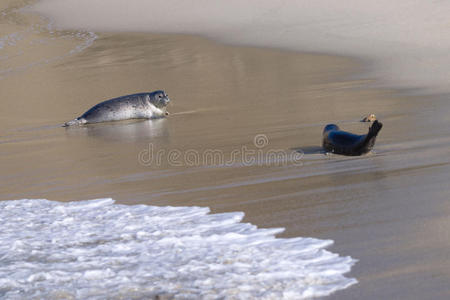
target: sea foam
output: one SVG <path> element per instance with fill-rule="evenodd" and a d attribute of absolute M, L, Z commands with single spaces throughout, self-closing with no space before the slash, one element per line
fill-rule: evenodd
<path fill-rule="evenodd" d="M 67 203 L 45 200 L 20 200 L 0 202 L 0 299 L 46 298 L 107 299 L 124 298 L 153 298 L 160 295 L 183 299 L 247 299 L 251 298 L 272 299 L 297 299 L 328 295 L 356 283 L 356 279 L 343 277 L 356 261 L 350 257 L 343 257 L 325 250 L 333 241 L 310 238 L 275 238 L 283 229 L 260 229 L 251 224 L 241 222 L 244 214 L 239 212 L 231 213 L 209 214 L 209 208 L 193 207 L 161 207 L 142 205 L 131 206 L 114 204 L 112 198 Z"/>

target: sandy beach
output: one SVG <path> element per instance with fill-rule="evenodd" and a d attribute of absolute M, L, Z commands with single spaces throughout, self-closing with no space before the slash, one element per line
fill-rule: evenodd
<path fill-rule="evenodd" d="M 0 112 L 0 200 L 45 199 L 61 201 L 112 198 L 122 204 L 135 204 L 209 207 L 213 213 L 245 212 L 244 221 L 265 228 L 281 227 L 286 229 L 279 237 L 313 237 L 335 241 L 330 250 L 359 260 L 347 276 L 358 279 L 358 284 L 333 294 L 327 299 L 447 299 L 450 295 L 450 236 L 450 191 L 447 186 L 450 178 L 449 102 L 446 93 L 426 95 L 411 88 L 374 88 L 377 80 L 367 75 L 370 65 L 356 57 L 223 44 L 203 37 L 181 34 L 97 31 L 93 34 L 67 30 L 59 31 L 57 38 L 46 30 L 27 32 L 26 37 L 14 42 L 14 47 L 4 47 L 1 62 L 0 95 L 3 107 Z M 61 124 L 80 115 L 96 103 L 113 97 L 163 88 L 172 100 L 168 108 L 169 117 L 158 120 L 116 122 L 72 128 L 62 128 Z M 321 149 L 321 135 L 324 125 L 335 122 L 348 131 L 365 133 L 369 125 L 358 121 L 368 113 L 375 113 L 384 125 L 372 154 L 359 157 L 325 155 Z M 12 5 L 7 2 L 1 9 L 8 12 L 2 19 L 2 36 L 23 30 L 31 23 L 43 22 L 5 10 Z"/>

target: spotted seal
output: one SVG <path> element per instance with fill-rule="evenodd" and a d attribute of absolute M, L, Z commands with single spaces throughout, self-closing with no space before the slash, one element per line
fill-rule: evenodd
<path fill-rule="evenodd" d="M 69 126 L 103 122 L 124 120 L 131 119 L 149 119 L 160 118 L 168 115 L 166 108 L 170 100 L 165 92 L 161 90 L 148 93 L 140 93 L 128 95 L 104 101 L 94 106 L 79 117 L 71 121 L 66 122 L 63 126 Z"/>

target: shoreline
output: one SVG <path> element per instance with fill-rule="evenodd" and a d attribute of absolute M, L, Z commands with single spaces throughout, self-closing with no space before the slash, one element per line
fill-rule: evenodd
<path fill-rule="evenodd" d="M 346 75 L 343 79 L 347 81 L 356 81 L 365 82 L 365 84 L 359 85 L 356 89 L 378 90 L 390 92 L 401 97 L 424 97 L 441 98 L 450 96 L 450 91 L 439 90 L 434 92 L 429 85 L 421 84 L 402 85 L 390 80 L 375 72 L 377 68 L 374 66 L 380 63 L 379 58 L 369 56 L 360 54 L 341 53 L 336 51 L 315 49 L 314 50 L 297 49 L 294 47 L 267 45 L 259 45 L 256 43 L 247 43 L 242 40 L 238 42 L 228 41 L 222 38 L 200 33 L 189 33 L 141 30 L 136 31 L 116 30 L 101 30 L 97 32 L 104 35 L 123 34 L 138 35 L 145 34 L 165 36 L 182 37 L 184 36 L 194 38 L 204 39 L 220 45 L 238 48 L 263 49 L 292 54 L 335 57 L 341 59 L 346 60 L 353 66 L 353 70 Z M 35 2 L 27 6 L 22 12 L 35 14 L 50 20 L 54 27 L 52 30 L 59 31 L 81 31 L 90 35 L 97 31 L 84 26 L 75 26 L 70 21 L 62 22 L 61 18 L 57 18 L 61 23 L 53 23 L 56 16 L 55 11 L 50 10 L 46 12 L 49 8 L 45 2 L 49 0 L 31 0 Z M 39 4 L 46 4 L 41 6 Z"/>
<path fill-rule="evenodd" d="M 417 3 L 417 1 L 403 0 L 393 4 L 385 0 L 384 4 L 375 5 L 354 0 L 346 6 L 336 4 L 333 0 L 326 0 L 319 3 L 287 3 L 281 0 L 261 1 L 251 0 L 244 3 L 237 1 L 226 3 L 216 0 L 200 5 L 189 5 L 177 0 L 169 2 L 158 0 L 149 3 L 142 0 L 131 0 L 132 5 L 125 6 L 119 1 L 110 1 L 107 10 L 102 5 L 102 1 L 92 2 L 84 0 L 64 0 L 56 2 L 51 0 L 41 0 L 33 9 L 54 19 L 60 28 L 71 28 L 104 32 L 152 32 L 188 34 L 210 38 L 221 43 L 235 45 L 271 47 L 316 53 L 328 53 L 361 59 L 371 64 L 369 77 L 377 79 L 377 87 L 420 89 L 422 96 L 431 93 L 449 93 L 448 87 L 450 75 L 445 67 L 450 61 L 448 50 L 450 43 L 444 39 L 447 16 L 446 11 L 450 11 L 450 3 Z M 171 10 L 171 18 L 147 18 L 147 10 L 163 16 Z M 84 14 L 88 9 L 91 14 Z M 173 22 L 172 17 L 179 21 Z"/>

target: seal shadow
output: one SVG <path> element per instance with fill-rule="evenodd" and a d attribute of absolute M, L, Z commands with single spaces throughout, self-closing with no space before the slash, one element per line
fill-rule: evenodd
<path fill-rule="evenodd" d="M 161 137 L 167 137 L 169 135 L 165 117 L 160 119 L 144 120 L 137 120 L 121 121 L 100 123 L 83 125 L 84 126 L 73 126 L 65 127 L 67 136 L 82 136 L 98 138 L 111 141 L 131 141 L 136 142 Z"/>
<path fill-rule="evenodd" d="M 307 155 L 316 154 L 326 154 L 325 150 L 320 146 L 306 146 L 302 147 L 299 147 L 291 148 L 291 150 L 300 153 Z"/>

